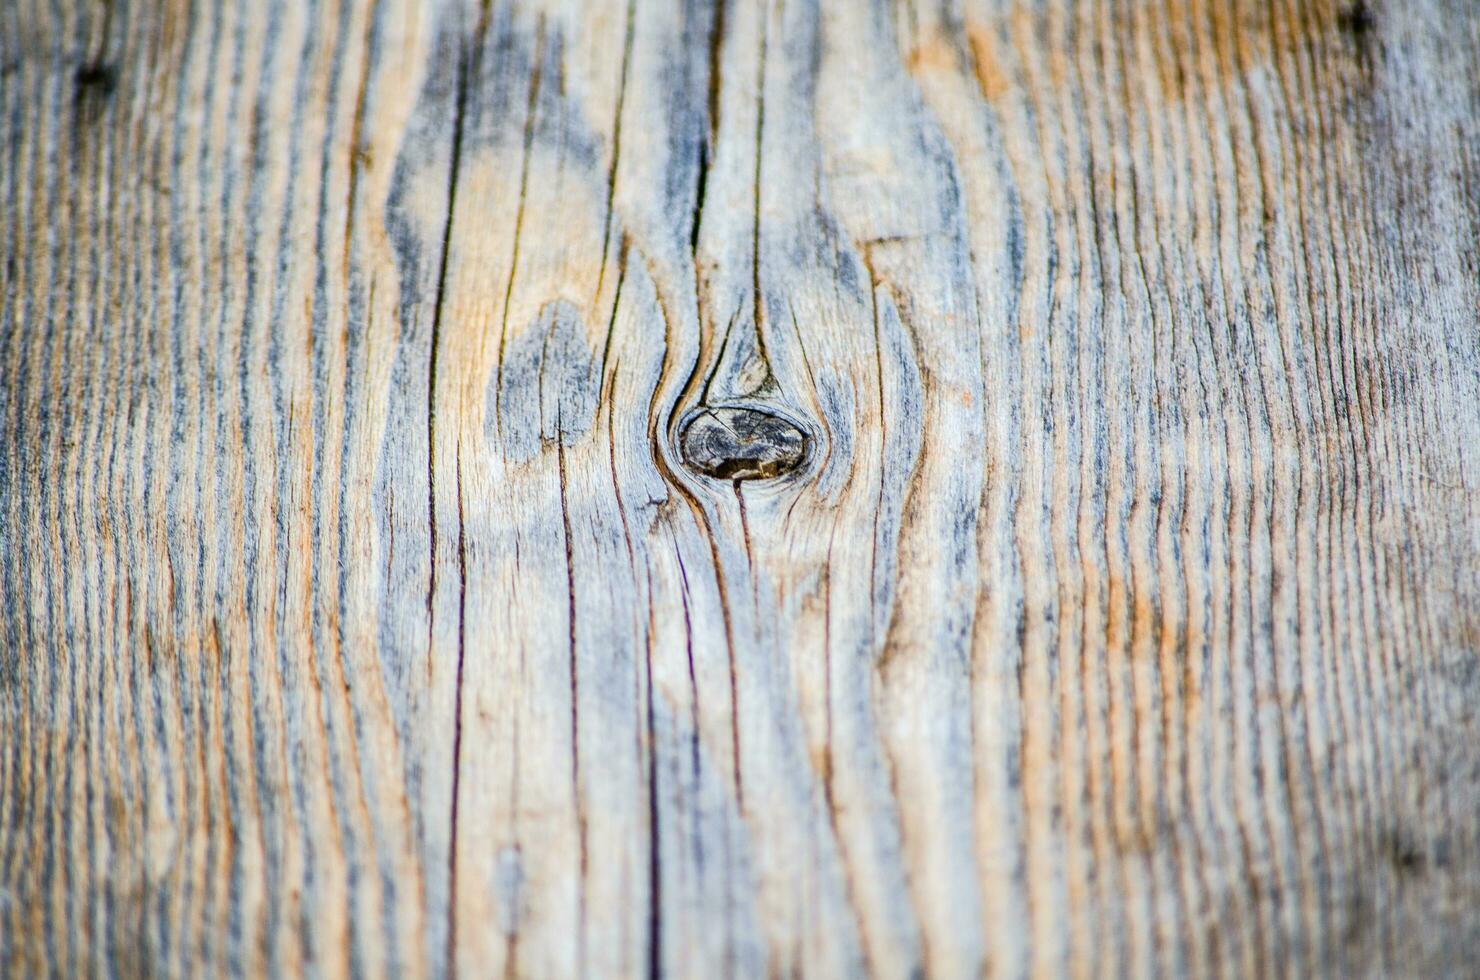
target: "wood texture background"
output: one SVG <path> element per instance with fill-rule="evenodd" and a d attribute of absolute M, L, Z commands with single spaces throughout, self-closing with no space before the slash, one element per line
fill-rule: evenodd
<path fill-rule="evenodd" d="M 1480 10 L 1472 0 L 516 0 L 9 0 L 0 14 L 0 974 L 420 976 L 1476 976 L 1480 940 Z M 740 404 L 783 413 L 810 438 L 807 461 L 781 478 L 729 484 L 686 469 L 678 428 L 699 407 Z"/>

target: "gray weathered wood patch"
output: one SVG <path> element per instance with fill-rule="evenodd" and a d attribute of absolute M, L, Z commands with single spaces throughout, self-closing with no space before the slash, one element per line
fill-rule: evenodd
<path fill-rule="evenodd" d="M 14 0 L 0 5 L 0 976 L 1468 976 L 1480 941 L 1480 5 L 1454 0 Z"/>

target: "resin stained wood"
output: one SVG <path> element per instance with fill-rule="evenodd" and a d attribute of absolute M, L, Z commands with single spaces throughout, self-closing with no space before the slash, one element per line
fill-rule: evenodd
<path fill-rule="evenodd" d="M 1480 10 L 1471 0 L 262 0 L 13 0 L 0 14 L 0 975 L 633 976 L 1469 975 L 1480 943 Z"/>

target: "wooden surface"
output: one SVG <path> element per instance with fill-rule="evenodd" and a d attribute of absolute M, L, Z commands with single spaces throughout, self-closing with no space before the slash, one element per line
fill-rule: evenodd
<path fill-rule="evenodd" d="M 1476 976 L 1480 936 L 1480 9 L 1470 0 L 736 0 L 732 1 L 12 0 L 0 8 L 0 975 L 604 976 Z"/>

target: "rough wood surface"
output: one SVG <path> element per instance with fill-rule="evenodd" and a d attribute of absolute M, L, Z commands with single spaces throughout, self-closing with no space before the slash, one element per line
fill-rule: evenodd
<path fill-rule="evenodd" d="M 423 976 L 1475 976 L 1480 948 L 1480 7 L 1470 0 L 440 0 L 9 0 L 0 19 L 0 974 Z"/>

